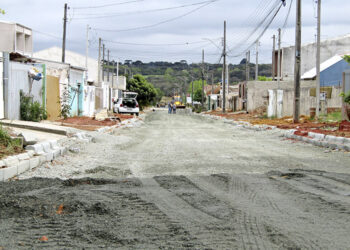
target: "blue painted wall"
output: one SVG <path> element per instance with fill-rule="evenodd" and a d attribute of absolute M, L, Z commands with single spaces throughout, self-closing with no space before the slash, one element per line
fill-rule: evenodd
<path fill-rule="evenodd" d="M 346 60 L 342 60 L 337 63 L 331 66 L 320 73 L 320 80 L 321 86 L 341 86 L 342 82 L 342 75 L 345 70 L 350 69 L 350 64 L 345 61 Z"/>

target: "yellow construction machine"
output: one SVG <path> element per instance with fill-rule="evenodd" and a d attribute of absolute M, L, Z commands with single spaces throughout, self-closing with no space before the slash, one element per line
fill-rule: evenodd
<path fill-rule="evenodd" d="M 173 95 L 174 102 L 175 104 L 177 109 L 185 109 L 185 105 L 183 104 L 181 96 L 177 95 L 175 95 L 174 97 Z"/>

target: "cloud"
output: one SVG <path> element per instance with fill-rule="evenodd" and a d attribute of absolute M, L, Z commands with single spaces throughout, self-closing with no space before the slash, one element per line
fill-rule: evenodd
<path fill-rule="evenodd" d="M 166 8 L 200 2 L 206 0 L 146 0 L 128 4 L 110 6 L 103 8 L 80 9 L 77 7 L 82 7 L 125 2 L 127 0 L 109 0 L 103 1 L 93 0 L 72 0 L 67 2 L 70 7 L 67 34 L 67 49 L 73 50 L 80 53 L 85 53 L 86 24 L 89 24 L 92 28 L 90 35 L 91 44 L 90 49 L 90 56 L 97 57 L 98 38 L 129 43 L 163 44 L 200 41 L 204 38 L 216 39 L 215 43 L 221 47 L 220 39 L 223 35 L 223 21 L 227 20 L 227 29 L 228 45 L 232 47 L 253 30 L 270 8 L 277 0 L 221 0 L 211 4 L 187 16 L 150 28 L 124 32 L 104 32 L 97 30 L 98 28 L 119 30 L 155 24 L 184 14 L 198 6 L 172 10 L 144 13 L 139 13 L 146 10 Z M 58 38 L 62 37 L 62 30 L 63 8 L 65 1 L 57 0 L 46 1 L 42 0 L 2 0 L 1 7 L 8 13 L 0 19 L 17 22 L 32 28 L 34 32 L 34 50 L 40 50 L 52 46 L 61 46 L 61 40 L 53 37 L 35 32 L 35 30 L 53 35 Z M 209 42 L 200 44 L 177 46 L 138 46 L 115 44 L 106 42 L 106 47 L 112 51 L 111 55 L 115 58 L 148 61 L 176 61 L 184 59 L 190 62 L 197 62 L 201 60 L 201 50 L 205 48 L 207 61 L 216 63 L 220 57 L 221 51 Z M 350 1 L 342 1 L 342 7 L 334 0 L 323 1 L 322 10 L 322 38 L 328 38 L 345 34 L 349 27 L 347 16 L 350 5 Z M 283 7 L 273 23 L 261 39 L 260 54 L 260 61 L 269 63 L 271 59 L 272 37 L 283 24 L 288 11 L 288 5 Z M 314 41 L 314 36 L 316 32 L 315 5 L 312 1 L 303 1 L 303 30 L 302 39 L 304 43 Z M 289 46 L 294 44 L 295 11 L 295 1 L 285 30 L 282 42 L 283 46 Z M 129 14 L 112 17 L 97 19 L 77 19 L 79 18 L 97 15 L 109 15 L 115 13 L 127 13 Z M 239 62 L 241 57 L 229 59 L 234 63 Z M 242 48 L 249 46 L 250 40 L 243 43 Z M 235 53 L 241 53 L 238 49 Z"/>

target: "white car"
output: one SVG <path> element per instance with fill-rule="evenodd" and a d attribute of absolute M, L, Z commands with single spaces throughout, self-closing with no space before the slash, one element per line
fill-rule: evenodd
<path fill-rule="evenodd" d="M 125 97 L 117 99 L 114 103 L 113 111 L 116 113 L 126 113 L 139 115 L 139 105 L 136 99 L 137 95 L 137 93 L 130 92 L 126 92 L 125 91 L 124 96 Z"/>

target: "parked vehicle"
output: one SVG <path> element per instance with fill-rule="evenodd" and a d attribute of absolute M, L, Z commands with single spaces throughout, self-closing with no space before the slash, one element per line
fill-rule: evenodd
<path fill-rule="evenodd" d="M 124 97 L 117 99 L 114 103 L 113 111 L 116 113 L 126 113 L 139 115 L 139 105 L 136 99 L 137 95 L 137 93 L 131 92 L 125 92 L 124 95 Z"/>

